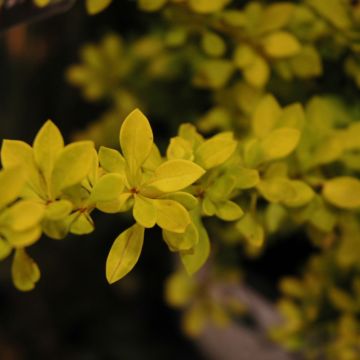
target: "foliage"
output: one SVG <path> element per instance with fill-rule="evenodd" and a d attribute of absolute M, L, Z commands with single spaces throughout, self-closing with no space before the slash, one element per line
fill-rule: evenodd
<path fill-rule="evenodd" d="M 170 250 L 178 253 L 187 273 L 179 269 L 167 280 L 166 297 L 170 305 L 184 309 L 184 330 L 191 336 L 198 335 L 208 321 L 224 325 L 243 310 L 241 304 L 214 297 L 211 290 L 214 283 L 228 281 L 224 274 L 238 272 L 239 260 L 222 260 L 222 254 L 230 252 L 235 257 L 260 257 L 283 236 L 291 247 L 292 236 L 300 233 L 315 248 L 297 276 L 285 277 L 280 283 L 279 308 L 285 319 L 284 325 L 271 333 L 272 338 L 290 350 L 303 351 L 309 358 L 356 359 L 360 357 L 359 271 L 360 139 L 358 89 L 360 85 L 359 42 L 360 5 L 356 2 L 337 0 L 281 2 L 216 0 L 137 0 L 138 9 L 156 14 L 156 25 L 146 35 L 129 40 L 107 33 L 99 43 L 84 46 L 80 53 L 81 62 L 69 68 L 66 75 L 69 82 L 80 88 L 86 100 L 106 104 L 107 111 L 85 131 L 76 136 L 83 141 L 64 146 L 60 131 L 48 121 L 36 136 L 33 147 L 18 141 L 4 141 L 2 149 L 3 171 L 0 178 L 1 204 L 0 255 L 3 259 L 15 248 L 13 271 L 14 284 L 21 290 L 30 290 L 39 278 L 38 268 L 24 250 L 39 239 L 42 232 L 55 239 L 62 238 L 68 233 L 85 234 L 93 230 L 92 212 L 96 209 L 110 213 L 131 211 L 136 224 L 120 234 L 111 248 L 107 262 L 106 274 L 110 283 L 117 281 L 133 268 L 141 253 L 145 229 L 158 225 Z M 119 122 L 136 106 L 151 114 L 173 122 L 185 119 L 194 120 L 195 124 L 180 124 L 177 136 L 170 139 L 165 156 L 161 156 L 153 140 L 151 127 L 143 114 L 137 109 L 127 117 L 120 130 L 120 152 L 104 145 L 116 147 Z M 185 92 L 197 91 L 192 102 L 184 104 L 165 85 L 186 79 Z M 98 13 L 112 2 L 87 0 L 88 13 Z M 89 139 L 102 146 L 96 153 L 91 142 L 82 139 Z M 212 135 L 205 139 L 195 128 Z M 146 86 L 138 82 L 144 78 Z"/>

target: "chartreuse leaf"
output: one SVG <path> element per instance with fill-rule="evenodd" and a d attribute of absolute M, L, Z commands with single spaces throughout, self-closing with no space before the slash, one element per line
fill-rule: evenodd
<path fill-rule="evenodd" d="M 254 216 L 250 213 L 246 213 L 244 217 L 237 222 L 236 227 L 239 232 L 248 242 L 252 246 L 258 248 L 262 246 L 264 242 L 265 237 L 264 235 L 264 231 L 261 225 Z"/>
<path fill-rule="evenodd" d="M 18 202 L 11 207 L 8 212 L 9 220 L 11 228 L 16 231 L 23 231 L 28 229 L 39 224 L 43 218 L 45 210 L 44 206 L 38 203 L 32 201 L 24 200 Z"/>
<path fill-rule="evenodd" d="M 154 204 L 154 200 L 144 197 L 140 195 L 136 195 L 135 197 L 133 211 L 133 215 L 137 223 L 146 228 L 150 228 L 155 226 L 157 218 L 157 210 Z"/>
<path fill-rule="evenodd" d="M 194 280 L 188 275 L 184 272 L 178 271 L 167 278 L 165 285 L 165 295 L 166 301 L 170 306 L 175 307 L 181 307 L 185 306 L 189 302 L 190 302 L 193 296 L 195 291 L 195 287 Z"/>
<path fill-rule="evenodd" d="M 146 172 L 146 170 L 155 171 L 156 168 L 160 166 L 163 161 L 163 159 L 157 146 L 153 143 L 150 153 L 148 157 L 145 161 L 143 165 L 143 168 Z"/>
<path fill-rule="evenodd" d="M 63 219 L 70 214 L 71 210 L 72 210 L 73 206 L 71 202 L 67 200 L 58 200 L 60 201 L 51 202 L 46 208 L 45 213 L 45 217 L 50 220 L 55 220 L 55 221 Z"/>
<path fill-rule="evenodd" d="M 93 155 L 93 143 L 90 141 L 80 141 L 82 142 L 77 142 L 67 145 L 60 153 L 54 167 L 52 174 L 52 186 L 53 194 L 56 196 L 64 189 L 79 183 L 88 175 L 92 163 Z"/>
<path fill-rule="evenodd" d="M 315 194 L 311 187 L 304 182 L 296 180 L 292 180 L 294 181 L 290 181 L 290 185 L 292 188 L 293 192 L 293 196 L 284 199 L 283 203 L 287 206 L 290 207 L 296 207 L 303 206 L 310 202 L 314 197 Z"/>
<path fill-rule="evenodd" d="M 139 8 L 142 10 L 152 12 L 152 11 L 156 11 L 160 9 L 166 4 L 168 0 L 139 0 L 138 3 Z"/>
<path fill-rule="evenodd" d="M 168 246 L 171 251 L 186 251 L 190 250 L 197 244 L 199 239 L 199 235 L 197 229 L 193 223 L 191 222 L 187 227 L 184 233 L 179 234 L 179 233 L 172 232 L 165 230 L 162 231 L 164 241 L 166 242 Z"/>
<path fill-rule="evenodd" d="M 0 239 L 0 260 L 2 260 L 4 259 L 11 253 L 12 249 L 11 245 L 5 240 L 1 238 Z"/>
<path fill-rule="evenodd" d="M 116 200 L 124 190 L 124 178 L 119 174 L 113 173 L 109 173 L 111 174 L 106 174 L 102 176 L 92 189 L 91 194 L 89 198 L 89 202 L 97 203 L 98 202 L 104 202 Z"/>
<path fill-rule="evenodd" d="M 91 15 L 97 14 L 98 13 L 102 11 L 106 8 L 111 4 L 112 0 L 86 0 L 86 6 L 87 12 Z"/>
<path fill-rule="evenodd" d="M 48 120 L 42 127 L 37 134 L 34 141 L 33 145 L 34 157 L 38 167 L 45 178 L 47 182 L 50 182 L 51 174 L 55 163 L 58 156 L 60 152 L 64 146 L 64 141 L 62 136 L 59 130 L 56 126 L 52 121 Z"/>
<path fill-rule="evenodd" d="M 246 44 L 241 44 L 236 47 L 234 55 L 234 61 L 235 65 L 241 69 L 243 69 L 251 65 L 254 60 L 256 56 L 256 54 L 252 47 Z"/>
<path fill-rule="evenodd" d="M 255 110 L 254 115 L 252 121 L 252 128 L 254 133 L 256 137 L 261 138 L 269 134 L 274 127 L 281 114 L 282 111 L 278 103 L 275 98 L 271 95 L 267 95 L 263 97 L 263 98 L 257 106 Z"/>
<path fill-rule="evenodd" d="M 178 191 L 185 188 L 193 183 L 201 177 L 205 172 L 201 167 L 191 161 L 178 159 L 179 160 L 169 160 L 163 163 L 156 169 L 154 173 L 154 177 L 147 183 L 148 186 L 154 188 L 163 192 L 171 192 Z"/>
<path fill-rule="evenodd" d="M 126 161 L 129 167 L 131 178 L 135 176 L 138 170 L 148 157 L 152 149 L 153 141 L 153 135 L 151 127 L 148 120 L 140 110 L 136 109 L 124 120 L 120 130 L 120 144 Z"/>
<path fill-rule="evenodd" d="M 101 210 L 102 212 L 109 213 L 116 213 L 126 211 L 131 207 L 132 194 L 129 192 L 124 192 L 116 199 L 112 201 L 108 202 L 98 202 L 96 205 L 97 209 Z"/>
<path fill-rule="evenodd" d="M 231 174 L 235 177 L 236 181 L 235 184 L 236 188 L 243 189 L 247 189 L 251 188 L 255 186 L 259 183 L 260 179 L 258 170 L 253 169 L 249 169 L 241 167 L 237 167 L 236 169 L 233 169 Z"/>
<path fill-rule="evenodd" d="M 16 250 L 12 265 L 12 277 L 14 284 L 16 288 L 22 291 L 28 291 L 33 289 L 35 285 L 40 279 L 40 271 L 37 265 L 31 257 L 26 253 L 24 249 L 20 248 Z"/>
<path fill-rule="evenodd" d="M 162 200 L 154 200 L 154 204 L 157 211 L 157 215 L 156 222 L 158 226 L 165 230 L 177 233 L 184 233 L 187 227 L 191 223 L 190 217 L 188 213 L 184 207 L 177 202 L 172 200 L 160 199 Z"/>
<path fill-rule="evenodd" d="M 197 229 L 199 237 L 197 244 L 193 247 L 191 251 L 183 252 L 180 253 L 180 257 L 183 264 L 188 274 L 192 275 L 198 271 L 204 264 L 208 258 L 210 253 L 210 241 L 206 230 L 202 224 L 200 219 L 195 215 L 192 218 L 193 222 Z"/>
<path fill-rule="evenodd" d="M 37 5 L 39 7 L 44 7 L 48 5 L 49 5 L 51 0 L 33 0 L 36 6 Z"/>
<path fill-rule="evenodd" d="M 114 242 L 110 250 L 106 263 L 106 277 L 109 283 L 111 284 L 119 280 L 132 270 L 138 260 L 142 250 L 144 238 L 144 228 L 137 224 L 136 224 L 131 227 L 120 234 Z"/>
<path fill-rule="evenodd" d="M 225 221 L 233 221 L 237 220 L 242 217 L 244 213 L 240 206 L 235 203 L 231 201 L 225 201 L 227 202 L 218 203 L 216 206 L 216 216 Z"/>
<path fill-rule="evenodd" d="M 102 146 L 101 145 L 99 152 L 99 162 L 102 168 L 107 172 L 123 174 L 125 169 L 125 161 L 122 155 L 117 151 L 113 149 Z"/>
<path fill-rule="evenodd" d="M 291 153 L 297 146 L 299 142 L 300 138 L 300 131 L 296 129 L 290 128 L 280 128 L 273 131 L 263 138 L 261 142 L 261 147 L 263 151 L 265 159 L 267 161 L 281 158 L 285 157 Z"/>
<path fill-rule="evenodd" d="M 352 177 L 346 176 L 334 178 L 325 182 L 322 193 L 324 198 L 331 204 L 341 208 L 350 209 L 354 209 L 360 207 L 360 180 Z"/>
<path fill-rule="evenodd" d="M 220 165 L 230 158 L 230 157 L 234 152 L 237 146 L 237 142 L 235 141 L 231 132 L 225 132 L 214 136 L 203 143 L 198 147 L 195 154 L 196 162 L 207 170 Z"/>
<path fill-rule="evenodd" d="M 301 46 L 298 40 L 291 34 L 287 32 L 283 31 L 278 31 L 270 34 L 264 37 L 263 42 L 265 52 L 270 56 L 276 58 L 280 58 L 289 57 L 295 55 L 300 52 Z"/>
<path fill-rule="evenodd" d="M 18 198 L 23 187 L 25 183 L 25 177 L 21 167 L 15 167 L 13 168 L 4 169 L 0 171 L 0 209 L 5 206 L 9 204 Z"/>

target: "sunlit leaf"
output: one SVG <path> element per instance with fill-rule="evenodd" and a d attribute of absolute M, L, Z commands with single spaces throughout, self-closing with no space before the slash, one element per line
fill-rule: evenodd
<path fill-rule="evenodd" d="M 153 200 L 157 211 L 157 217 L 156 222 L 162 229 L 177 233 L 184 233 L 187 227 L 191 223 L 190 217 L 188 213 L 184 207 L 177 202 L 172 200 L 167 200 Z"/>
<path fill-rule="evenodd" d="M 114 173 L 115 174 L 107 174 L 101 177 L 92 190 L 89 200 L 89 202 L 93 202 L 95 203 L 100 202 L 104 202 L 116 200 L 124 190 L 124 180 L 122 176 Z"/>
<path fill-rule="evenodd" d="M 338 207 L 347 209 L 351 209 L 360 207 L 360 181 L 356 178 L 345 176 L 334 178 L 325 182 L 322 193 L 325 199 L 332 204 Z"/>
<path fill-rule="evenodd" d="M 155 206 L 154 201 L 151 199 L 146 198 L 140 195 L 136 195 L 134 202 L 133 215 L 137 223 L 146 228 L 150 228 L 155 226 L 157 218 L 157 210 Z"/>

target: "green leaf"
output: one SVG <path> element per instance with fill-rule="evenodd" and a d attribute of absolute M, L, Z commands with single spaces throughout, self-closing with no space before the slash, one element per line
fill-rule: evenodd
<path fill-rule="evenodd" d="M 115 173 L 111 174 L 107 174 L 101 177 L 92 190 L 89 198 L 89 202 L 97 203 L 98 202 L 106 202 L 116 200 L 124 190 L 124 180 L 122 176 L 118 174 Z"/>
<path fill-rule="evenodd" d="M 298 40 L 291 34 L 287 32 L 283 31 L 277 31 L 279 32 L 274 32 L 266 36 L 263 40 L 263 44 L 265 52 L 270 56 L 276 58 L 281 58 L 290 57 L 295 55 L 300 52 L 301 46 Z"/>
<path fill-rule="evenodd" d="M 210 169 L 220 165 L 230 158 L 230 157 L 234 152 L 237 146 L 237 142 L 233 139 L 233 134 L 229 132 L 225 132 L 214 136 L 206 141 L 198 147 L 195 154 L 196 162 L 201 166 L 206 169 Z"/>
<path fill-rule="evenodd" d="M 171 200 L 167 200 L 154 200 L 154 203 L 157 210 L 157 217 L 156 222 L 158 226 L 165 230 L 177 233 L 184 233 L 187 227 L 191 223 L 190 217 L 188 213 L 184 207 L 175 201 Z"/>
<path fill-rule="evenodd" d="M 126 118 L 121 127 L 120 132 L 120 143 L 122 151 L 130 170 L 130 177 L 133 178 L 136 174 L 138 170 L 149 156 L 152 149 L 153 141 L 153 135 L 151 127 L 148 120 L 140 110 L 136 109 Z"/>
<path fill-rule="evenodd" d="M 66 146 L 60 153 L 54 167 L 52 174 L 52 185 L 53 193 L 55 197 L 64 189 L 79 183 L 89 174 L 93 158 L 93 143 L 90 141 L 82 141 L 80 142 L 76 142 Z"/>
<path fill-rule="evenodd" d="M 90 15 L 94 15 L 102 11 L 106 8 L 111 4 L 112 0 L 86 0 L 86 7 L 87 11 Z"/>
<path fill-rule="evenodd" d="M 187 227 L 184 233 L 181 234 L 172 232 L 165 230 L 162 231 L 164 241 L 166 242 L 170 250 L 175 252 L 178 251 L 186 251 L 190 250 L 197 244 L 199 239 L 199 235 L 197 229 L 193 223 L 190 223 Z"/>
<path fill-rule="evenodd" d="M 269 134 L 262 140 L 261 145 L 266 161 L 282 158 L 288 156 L 297 146 L 299 142 L 300 138 L 300 131 L 296 129 L 288 128 L 280 128 L 273 131 Z"/>
<path fill-rule="evenodd" d="M 29 291 L 35 288 L 35 284 L 40 280 L 40 271 L 37 265 L 34 261 L 25 251 L 25 250 L 20 248 L 16 250 L 12 265 L 12 277 L 14 284 L 16 288 L 22 291 Z"/>
<path fill-rule="evenodd" d="M 197 229 L 199 236 L 198 242 L 191 251 L 187 252 L 181 252 L 180 257 L 183 264 L 186 270 L 189 275 L 193 275 L 195 273 L 204 265 L 208 258 L 210 253 L 210 241 L 206 230 L 202 224 L 200 219 L 193 217 L 193 221 Z"/>
<path fill-rule="evenodd" d="M 0 171 L 0 209 L 5 206 L 9 204 L 18 198 L 25 184 L 25 177 L 23 172 L 21 168 L 16 167 L 12 168 L 4 169 Z"/>
<path fill-rule="evenodd" d="M 360 181 L 356 178 L 345 176 L 334 178 L 325 182 L 322 193 L 323 197 L 331 204 L 341 208 L 348 209 L 354 209 L 360 207 Z"/>
<path fill-rule="evenodd" d="M 146 228 L 151 228 L 155 226 L 157 218 L 157 211 L 153 200 L 144 197 L 140 195 L 136 195 L 135 198 L 133 210 L 133 215 L 137 223 Z"/>
<path fill-rule="evenodd" d="M 282 111 L 276 99 L 271 95 L 267 95 L 263 97 L 263 98 L 257 106 L 255 110 L 253 118 L 251 123 L 253 131 L 256 137 L 262 138 L 269 134 L 273 129 L 275 127 L 276 123 L 280 116 Z"/>
<path fill-rule="evenodd" d="M 136 224 L 131 227 L 120 234 L 114 242 L 110 250 L 106 263 L 106 276 L 109 283 L 111 284 L 119 280 L 132 270 L 139 258 L 142 250 L 144 238 L 144 228 L 137 224 Z"/>
<path fill-rule="evenodd" d="M 193 183 L 201 177 L 205 172 L 201 167 L 191 161 L 183 160 L 177 159 L 179 160 L 169 160 L 160 165 L 154 172 L 154 176 L 147 184 L 147 186 L 151 187 L 163 192 L 173 192 L 181 190 L 185 188 Z"/>
<path fill-rule="evenodd" d="M 232 221 L 237 220 L 242 217 L 244 213 L 242 209 L 235 203 L 231 201 L 227 201 L 216 205 L 216 216 L 225 221 Z"/>
<path fill-rule="evenodd" d="M 52 121 L 48 120 L 42 127 L 37 134 L 34 141 L 33 145 L 34 157 L 38 167 L 44 176 L 47 182 L 50 182 L 51 174 L 55 163 L 58 156 L 60 152 L 64 146 L 64 141 L 60 131 Z"/>
<path fill-rule="evenodd" d="M 117 151 L 113 149 L 102 146 L 101 145 L 99 152 L 99 162 L 101 166 L 106 172 L 124 174 L 125 168 L 125 160 L 121 154 Z"/>

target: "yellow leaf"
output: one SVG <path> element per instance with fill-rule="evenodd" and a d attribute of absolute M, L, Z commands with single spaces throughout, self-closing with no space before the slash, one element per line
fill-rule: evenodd
<path fill-rule="evenodd" d="M 183 138 L 178 136 L 171 139 L 170 142 L 169 146 L 168 146 L 166 155 L 169 160 L 177 159 L 181 159 L 188 160 L 192 161 L 194 156 L 193 157 L 193 152 L 192 145 L 190 142 Z"/>
<path fill-rule="evenodd" d="M 245 80 L 251 85 L 256 88 L 263 88 L 267 83 L 269 79 L 270 75 L 270 69 L 268 64 L 264 58 L 258 55 L 257 55 L 249 65 L 244 68 L 243 73 Z"/>
<path fill-rule="evenodd" d="M 48 120 L 42 127 L 37 134 L 34 141 L 33 145 L 34 157 L 38 167 L 48 183 L 50 180 L 52 171 L 57 158 L 60 152 L 64 146 L 64 141 L 62 136 L 59 130 L 56 126 L 52 121 Z"/>
<path fill-rule="evenodd" d="M 216 12 L 221 10 L 230 1 L 228 0 L 210 0 L 212 1 L 206 0 L 189 0 L 189 4 L 192 9 L 196 12 L 203 14 L 206 14 Z"/>
<path fill-rule="evenodd" d="M 11 228 L 16 231 L 23 231 L 28 229 L 39 224 L 43 218 L 45 209 L 43 205 L 32 201 L 24 200 L 18 202 L 12 206 L 9 210 L 8 214 Z"/>
<path fill-rule="evenodd" d="M 162 198 L 173 200 L 179 203 L 183 206 L 188 210 L 192 210 L 193 209 L 198 205 L 198 201 L 196 197 L 195 197 L 189 193 L 185 192 L 174 192 L 172 193 L 167 194 Z"/>
<path fill-rule="evenodd" d="M 237 146 L 236 140 L 234 140 L 232 132 L 225 132 L 216 135 L 202 143 L 197 149 L 195 155 L 196 162 L 206 169 L 210 169 L 220 165 L 230 158 L 230 157 L 234 152 Z"/>
<path fill-rule="evenodd" d="M 122 176 L 118 174 L 112 173 L 114 174 L 106 174 L 100 178 L 98 182 L 97 182 L 92 190 L 89 198 L 89 202 L 97 203 L 98 202 L 104 202 L 116 200 L 124 190 L 124 180 Z"/>
<path fill-rule="evenodd" d="M 196 337 L 200 335 L 204 329 L 206 324 L 208 314 L 207 313 L 206 309 L 202 307 L 200 303 L 195 303 L 188 309 L 185 312 L 182 319 L 182 327 L 185 334 L 191 337 Z"/>
<path fill-rule="evenodd" d="M 233 221 L 237 220 L 242 217 L 244 213 L 242 209 L 235 203 L 231 201 L 227 201 L 216 205 L 216 216 L 225 221 Z"/>
<path fill-rule="evenodd" d="M 12 277 L 14 284 L 16 288 L 22 291 L 29 291 L 33 289 L 40 278 L 40 271 L 37 265 L 31 257 L 27 255 L 24 249 L 17 249 L 13 260 L 12 267 Z"/>
<path fill-rule="evenodd" d="M 250 245 L 259 248 L 263 245 L 265 239 L 264 230 L 260 223 L 257 221 L 251 213 L 246 213 L 244 217 L 236 224 L 236 227 L 239 232 L 247 241 Z"/>
<path fill-rule="evenodd" d="M 200 219 L 196 216 L 192 217 L 193 222 L 197 229 L 199 237 L 197 243 L 191 251 L 186 252 L 182 252 L 180 255 L 181 260 L 186 270 L 189 275 L 193 275 L 204 265 L 208 258 L 210 253 L 210 241 L 206 230 L 202 224 Z"/>
<path fill-rule="evenodd" d="M 315 194 L 311 187 L 304 182 L 296 180 L 294 180 L 290 182 L 291 187 L 293 190 L 293 196 L 288 198 L 285 198 L 283 202 L 286 206 L 291 207 L 298 207 L 303 206 L 310 202 L 314 197 Z"/>
<path fill-rule="evenodd" d="M 51 202 L 46 208 L 45 213 L 45 217 L 50 220 L 59 220 L 63 219 L 70 214 L 71 210 L 72 210 L 73 206 L 71 202 L 67 200 L 57 200 L 59 201 Z"/>
<path fill-rule="evenodd" d="M 129 167 L 131 178 L 135 176 L 138 170 L 143 164 L 148 157 L 152 149 L 153 141 L 153 135 L 151 127 L 148 120 L 140 110 L 136 109 L 129 115 L 127 117 L 123 123 L 120 130 L 120 144 L 126 161 Z"/>
<path fill-rule="evenodd" d="M 75 213 L 70 216 L 71 220 L 70 229 L 69 229 L 72 234 L 81 235 L 85 235 L 90 233 L 94 231 L 94 225 L 93 221 L 88 213 L 76 212 L 78 213 Z"/>
<path fill-rule="evenodd" d="M 93 158 L 93 143 L 90 141 L 83 141 L 79 142 L 76 142 L 66 146 L 60 153 L 54 167 L 52 174 L 52 189 L 55 197 L 64 189 L 79 183 L 89 174 Z"/>
<path fill-rule="evenodd" d="M 228 60 L 220 59 L 211 59 L 204 61 L 199 64 L 198 70 L 194 77 L 193 82 L 196 86 L 201 87 L 215 89 L 219 89 L 225 86 L 232 76 L 235 69 L 233 63 Z"/>
<path fill-rule="evenodd" d="M 223 39 L 217 34 L 216 33 L 207 31 L 203 35 L 201 41 L 201 45 L 203 50 L 207 55 L 215 57 L 219 57 L 223 55 L 225 53 L 226 49 L 226 45 Z"/>
<path fill-rule="evenodd" d="M 295 6 L 289 2 L 279 2 L 266 6 L 262 15 L 261 18 L 258 31 L 260 33 L 270 32 L 275 30 L 279 30 L 288 24 L 295 9 Z"/>
<path fill-rule="evenodd" d="M 132 194 L 129 192 L 124 192 L 116 199 L 112 201 L 108 202 L 98 202 L 96 205 L 97 208 L 102 211 L 106 213 L 116 213 L 126 211 L 131 207 Z"/>
<path fill-rule="evenodd" d="M 122 155 L 117 151 L 116 150 L 101 146 L 99 152 L 99 162 L 102 168 L 107 172 L 124 174 L 125 166 L 125 161 Z"/>
<path fill-rule="evenodd" d="M 0 260 L 4 260 L 9 254 L 10 256 L 11 250 L 12 252 L 12 247 L 10 245 L 7 241 L 0 238 Z"/>
<path fill-rule="evenodd" d="M 139 0 L 138 3 L 139 8 L 144 11 L 148 11 L 151 12 L 156 11 L 160 9 L 166 4 L 168 0 Z"/>
<path fill-rule="evenodd" d="M 153 200 L 157 211 L 157 217 L 156 222 L 158 226 L 165 230 L 177 233 L 184 233 L 187 227 L 191 223 L 190 217 L 188 213 L 184 207 L 175 201 L 171 200 L 162 200 Z"/>
<path fill-rule="evenodd" d="M 7 238 L 9 243 L 14 247 L 21 247 L 29 246 L 35 243 L 40 238 L 42 233 L 42 229 L 40 225 L 38 223 L 37 225 L 22 231 L 9 231 L 6 235 Z"/>
<path fill-rule="evenodd" d="M 173 192 L 181 190 L 185 188 L 193 183 L 201 177 L 205 172 L 201 167 L 194 163 L 190 161 L 178 159 L 179 160 L 169 160 L 160 165 L 154 172 L 154 176 L 147 184 L 148 187 L 154 188 L 163 192 Z"/>
<path fill-rule="evenodd" d="M 275 127 L 276 123 L 280 116 L 282 111 L 276 99 L 271 95 L 265 95 L 259 103 L 256 108 L 253 116 L 252 123 L 252 128 L 254 133 L 257 138 L 262 138 L 269 134 Z"/>
<path fill-rule="evenodd" d="M 306 79 L 312 77 L 321 75 L 323 71 L 322 65 L 322 61 L 321 57 L 314 47 L 308 46 L 302 49 L 299 53 L 290 59 L 290 65 L 294 74 L 298 77 Z"/>
<path fill-rule="evenodd" d="M 266 161 L 282 158 L 288 156 L 297 146 L 299 142 L 300 138 L 300 131 L 296 129 L 288 128 L 280 128 L 273 131 L 262 139 L 261 145 Z"/>
<path fill-rule="evenodd" d="M 86 0 L 86 6 L 87 12 L 91 15 L 97 14 L 98 13 L 102 11 L 106 8 L 111 4 L 112 0 Z"/>
<path fill-rule="evenodd" d="M 18 198 L 22 189 L 23 189 L 25 182 L 25 178 L 22 169 L 23 168 L 16 167 L 4 169 L 0 171 L 0 209 L 5 206 L 9 204 Z"/>
<path fill-rule="evenodd" d="M 272 57 L 277 58 L 291 57 L 299 53 L 301 49 L 301 46 L 298 40 L 291 34 L 287 32 L 283 31 L 277 31 L 279 32 L 274 32 L 266 36 L 263 41 L 264 49 L 267 54 Z"/>
<path fill-rule="evenodd" d="M 36 6 L 40 7 L 44 7 L 48 5 L 49 5 L 51 0 L 33 0 Z"/>
<path fill-rule="evenodd" d="M 334 178 L 325 182 L 322 193 L 325 199 L 330 203 L 338 207 L 348 209 L 352 209 L 360 207 L 360 181 L 356 178 L 345 176 Z"/>
<path fill-rule="evenodd" d="M 163 159 L 158 148 L 154 143 L 152 146 L 152 147 L 151 151 L 148 157 L 144 163 L 143 165 L 143 169 L 146 171 L 147 170 L 151 172 L 155 171 L 156 168 L 160 166 L 163 161 Z"/>
<path fill-rule="evenodd" d="M 180 271 L 173 274 L 167 278 L 165 285 L 165 297 L 166 301 L 169 305 L 173 307 L 180 308 L 186 305 L 191 300 L 195 290 L 194 282 L 192 278 L 191 278 L 185 273 Z"/>
<path fill-rule="evenodd" d="M 197 244 L 199 237 L 198 232 L 194 224 L 190 223 L 187 227 L 184 233 L 176 233 L 165 230 L 162 231 L 164 241 L 166 242 L 169 247 L 170 251 L 186 251 L 190 250 Z"/>
<path fill-rule="evenodd" d="M 253 169 L 249 169 L 241 167 L 237 167 L 237 168 L 232 170 L 231 174 L 236 177 L 236 182 L 235 184 L 237 188 L 242 189 L 249 189 L 255 186 L 259 183 L 260 179 L 258 170 Z"/>
<path fill-rule="evenodd" d="M 295 191 L 291 185 L 290 179 L 279 177 L 274 177 L 276 178 L 267 179 L 260 181 L 257 187 L 263 197 L 270 202 L 275 203 L 282 202 L 292 198 L 296 195 Z"/>
<path fill-rule="evenodd" d="M 157 212 L 156 208 L 152 199 L 146 198 L 140 195 L 136 195 L 135 197 L 133 211 L 133 215 L 137 223 L 146 228 L 151 228 L 156 225 L 157 216 Z"/>
<path fill-rule="evenodd" d="M 111 284 L 119 280 L 132 270 L 139 258 L 142 250 L 144 238 L 144 228 L 137 224 L 136 224 L 131 227 L 120 234 L 114 242 L 110 250 L 106 263 L 106 276 L 109 283 Z"/>
<path fill-rule="evenodd" d="M 234 62 L 236 66 L 240 69 L 243 69 L 252 64 L 256 57 L 256 54 L 252 47 L 246 44 L 241 44 L 236 47 L 234 55 Z"/>

